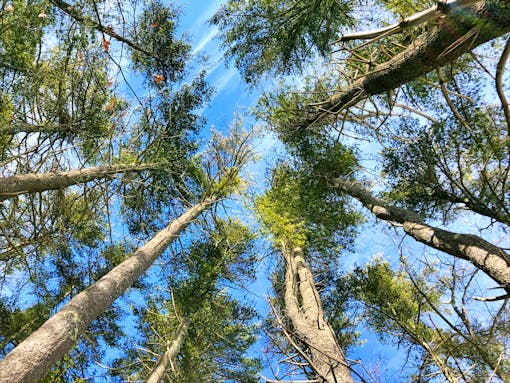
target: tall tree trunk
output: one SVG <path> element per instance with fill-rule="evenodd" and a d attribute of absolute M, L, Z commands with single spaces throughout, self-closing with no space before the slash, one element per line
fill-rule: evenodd
<path fill-rule="evenodd" d="M 316 123 L 320 123 L 323 119 L 368 96 L 379 94 L 389 91 L 403 84 L 410 82 L 435 69 L 453 61 L 465 53 L 486 42 L 501 36 L 510 31 L 510 4 L 508 0 L 489 0 L 476 2 L 468 1 L 458 1 L 456 5 L 450 9 L 447 5 L 442 6 L 444 15 L 423 37 L 416 40 L 405 50 L 389 60 L 374 67 L 371 71 L 352 83 L 349 87 L 331 96 L 320 103 L 318 108 L 311 112 L 299 128 L 305 129 Z"/>
<path fill-rule="evenodd" d="M 174 360 L 180 351 L 188 332 L 191 323 L 188 318 L 184 318 L 180 324 L 177 329 L 175 338 L 167 348 L 166 352 L 159 359 L 157 364 L 146 381 L 146 383 L 157 383 L 163 378 L 165 373 L 168 369 L 168 365 Z"/>
<path fill-rule="evenodd" d="M 478 268 L 482 270 L 508 292 L 510 292 L 510 257 L 503 249 L 488 242 L 476 235 L 455 233 L 428 225 L 414 212 L 401 208 L 385 204 L 383 201 L 373 196 L 356 182 L 338 179 L 336 185 L 344 192 L 358 200 L 378 218 L 402 225 L 405 232 L 415 239 L 429 246 L 459 258 L 469 261 Z"/>
<path fill-rule="evenodd" d="M 282 242 L 282 254 L 285 260 L 285 315 L 292 323 L 294 332 L 301 342 L 305 343 L 309 350 L 312 367 L 319 382 L 328 383 L 353 383 L 348 365 L 333 330 L 324 317 L 321 301 L 311 272 L 305 262 L 302 249 L 298 247 L 293 247 L 288 243 Z"/>
<path fill-rule="evenodd" d="M 144 273 L 182 231 L 201 213 L 217 201 L 211 197 L 190 208 L 165 228 L 160 231 L 148 242 L 122 263 L 117 266 L 96 282 L 74 297 L 38 329 L 9 353 L 0 363 L 0 383 L 33 383 L 38 381 L 47 374 L 51 367 L 63 357 L 73 346 L 82 332 L 121 295 Z"/>
<path fill-rule="evenodd" d="M 28 174 L 19 174 L 7 177 L 0 178 L 0 201 L 12 198 L 16 195 L 61 189 L 81 183 L 85 183 L 97 179 L 105 178 L 116 174 L 130 172 L 136 172 L 161 167 L 161 164 L 149 164 L 127 165 L 120 164 L 118 165 L 111 165 L 59 172 L 51 172 L 39 174 L 32 173 Z"/>

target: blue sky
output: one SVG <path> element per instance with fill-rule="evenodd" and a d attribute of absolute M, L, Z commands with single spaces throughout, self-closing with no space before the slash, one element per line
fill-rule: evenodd
<path fill-rule="evenodd" d="M 236 113 L 244 113 L 254 106 L 262 91 L 263 84 L 251 89 L 246 85 L 237 71 L 230 63 L 225 63 L 216 35 L 218 30 L 208 24 L 208 20 L 221 4 L 223 0 L 179 0 L 173 3 L 182 8 L 182 15 L 180 19 L 180 30 L 187 35 L 197 58 L 203 55 L 208 57 L 207 80 L 216 91 L 204 112 L 208 128 L 226 131 L 233 120 Z M 361 265 L 377 256 L 392 256 L 398 258 L 396 244 L 402 236 L 384 224 L 375 225 L 372 219 L 363 228 L 358 240 L 356 253 L 346 255 L 342 260 L 343 270 L 350 271 L 355 267 Z M 388 370 L 388 376 L 399 382 L 403 374 L 399 369 L 402 363 L 402 355 L 388 347 L 383 345 L 369 332 L 363 330 L 362 337 L 366 339 L 365 345 L 358 347 L 354 353 L 348 356 L 355 359 L 361 358 L 368 367 L 372 366 L 383 373 Z M 272 162 L 280 148 L 271 135 L 267 134 L 256 142 L 255 147 L 264 160 L 255 165 L 250 166 L 250 170 L 259 188 L 263 185 L 266 165 Z M 246 296 L 248 300 L 256 300 L 258 307 L 264 310 L 265 306 L 264 301 L 265 297 L 270 291 L 267 279 L 267 264 L 261 266 L 258 280 L 246 290 L 238 290 L 239 297 Z M 407 240 L 404 244 L 409 253 L 423 254 L 425 248 L 411 240 Z M 246 214 L 242 208 L 234 205 L 231 211 L 235 214 Z M 465 229 L 460 231 L 471 231 L 473 223 L 468 217 Z M 255 122 L 247 117 L 246 121 L 248 130 Z M 265 369 L 264 375 L 270 377 L 269 370 Z M 456 223 L 456 228 L 460 228 L 461 221 Z M 364 147 L 363 149 L 373 150 L 373 147 Z M 197 62 L 197 70 L 202 68 Z M 254 350 L 255 354 L 260 350 Z"/>
<path fill-rule="evenodd" d="M 204 114 L 207 119 L 207 128 L 226 132 L 236 113 L 245 113 L 255 105 L 264 85 L 253 88 L 248 87 L 231 63 L 226 63 L 216 37 L 217 29 L 209 25 L 208 20 L 223 2 L 222 0 L 179 0 L 173 3 L 181 8 L 180 31 L 186 34 L 192 46 L 193 53 L 197 59 L 205 55 L 208 59 L 206 80 L 216 90 Z M 342 263 L 344 271 L 350 271 L 357 266 L 361 266 L 375 257 L 385 257 L 393 259 L 393 264 L 398 263 L 398 254 L 397 245 L 403 237 L 401 233 L 392 229 L 385 223 L 376 223 L 372 218 L 362 227 L 355 253 L 343 255 Z M 377 338 L 364 328 L 360 327 L 365 344 L 356 348 L 348 357 L 355 359 L 361 358 L 368 369 L 378 370 L 388 381 L 402 382 L 409 371 L 402 369 L 404 356 L 393 347 L 381 344 Z M 266 137 L 259 138 L 255 147 L 264 160 L 249 168 L 259 189 L 263 186 L 266 165 L 274 161 L 275 153 L 281 150 L 272 136 L 266 133 Z M 259 279 L 245 290 L 239 290 L 235 293 L 256 303 L 263 313 L 267 308 L 264 301 L 266 295 L 271 293 L 267 276 L 267 265 L 263 264 L 259 274 Z M 406 254 L 419 256 L 425 253 L 424 246 L 408 239 L 401 244 Z M 240 214 L 252 222 L 252 218 L 248 218 L 243 208 L 233 205 L 231 210 L 232 214 Z M 363 143 L 361 148 L 364 153 L 377 151 L 376 147 Z M 374 162 L 367 160 L 362 164 L 374 170 Z M 248 130 L 256 122 L 247 117 L 246 122 Z M 266 377 L 271 377 L 270 371 L 266 369 L 262 372 Z M 196 70 L 203 69 L 197 60 Z M 473 223 L 468 220 L 467 225 L 472 228 Z M 469 227 L 459 231 L 469 231 Z M 261 350 L 254 349 L 255 354 Z M 207 137 L 206 131 L 203 137 Z"/>
<path fill-rule="evenodd" d="M 208 24 L 208 20 L 224 1 L 218 0 L 205 2 L 197 0 L 191 1 L 181 0 L 177 2 L 183 11 L 180 24 L 181 31 L 188 34 L 195 55 L 206 55 L 209 61 L 207 80 L 216 90 L 209 107 L 205 109 L 204 114 L 208 120 L 208 125 L 221 131 L 228 127 L 236 112 L 246 112 L 255 105 L 262 92 L 262 87 L 256 88 L 250 88 L 246 85 L 233 65 L 224 61 L 217 37 L 217 29 Z M 361 329 L 366 340 L 365 346 L 359 346 L 351 357 L 364 359 L 366 363 L 376 368 L 377 360 L 385 366 L 380 368 L 382 375 L 386 369 L 392 370 L 389 376 L 400 375 L 398 368 L 402 359 L 398 353 L 390 352 L 390 347 L 382 345 L 374 336 Z M 351 270 L 356 266 L 361 265 L 379 255 L 394 251 L 394 243 L 384 235 L 380 235 L 375 238 L 372 231 L 365 231 L 360 238 L 358 252 L 348 255 L 342 262 L 346 270 Z M 258 164 L 250 167 L 250 171 L 260 188 L 264 182 L 264 173 L 268 163 L 274 161 L 274 153 L 281 150 L 273 138 L 266 132 L 266 138 L 262 137 L 255 145 L 263 160 Z M 259 275 L 259 279 L 245 290 L 240 290 L 235 293 L 257 303 L 259 309 L 264 312 L 268 309 L 265 303 L 265 296 L 270 294 L 270 286 L 267 277 L 268 264 L 262 264 Z M 263 372 L 264 376 L 272 378 L 270 370 L 266 368 Z M 260 342 L 255 348 L 254 353 L 260 352 L 263 346 Z M 253 124 L 253 120 L 247 119 L 248 125 Z M 243 210 L 234 208 L 234 212 Z"/>

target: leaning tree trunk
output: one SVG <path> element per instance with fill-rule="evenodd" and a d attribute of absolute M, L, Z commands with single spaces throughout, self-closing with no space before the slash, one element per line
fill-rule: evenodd
<path fill-rule="evenodd" d="M 82 332 L 121 295 L 144 273 L 182 231 L 201 213 L 216 202 L 216 198 L 208 198 L 189 209 L 165 228 L 156 234 L 150 241 L 133 253 L 134 254 L 117 266 L 100 279 L 73 298 L 39 328 L 9 353 L 0 363 L 0 383 L 33 383 L 38 381 L 47 374 L 51 367 L 61 359 L 73 346 Z"/>
<path fill-rule="evenodd" d="M 416 240 L 436 249 L 470 262 L 475 266 L 483 271 L 508 292 L 510 292 L 510 257 L 503 249 L 488 242 L 476 235 L 455 233 L 428 225 L 418 215 L 411 211 L 386 204 L 381 200 L 373 196 L 356 182 L 337 179 L 336 184 L 339 189 L 358 200 L 378 218 L 402 225 L 404 231 Z"/>
<path fill-rule="evenodd" d="M 0 178 L 0 201 L 8 199 L 21 194 L 40 192 L 50 190 L 59 190 L 74 185 L 88 182 L 97 179 L 109 177 L 115 174 L 130 172 L 136 172 L 161 167 L 161 164 L 142 164 L 136 165 L 121 164 L 117 165 L 111 165 L 59 172 L 51 172 L 39 174 L 32 173 L 28 174 L 21 174 Z"/>
<path fill-rule="evenodd" d="M 348 365 L 333 330 L 324 317 L 321 301 L 311 272 L 305 262 L 302 249 L 298 247 L 293 247 L 288 243 L 282 243 L 282 254 L 285 260 L 285 315 L 292 324 L 295 335 L 308 347 L 310 358 L 310 365 L 316 376 L 318 382 L 329 383 L 353 383 Z"/>
<path fill-rule="evenodd" d="M 456 1 L 454 5 L 450 6 L 443 3 L 441 11 L 443 14 L 424 36 L 416 40 L 405 50 L 389 60 L 374 67 L 371 71 L 355 81 L 345 89 L 318 103 L 319 108 L 311 111 L 299 128 L 305 129 L 340 111 L 346 107 L 371 95 L 381 94 L 414 80 L 435 69 L 453 61 L 465 53 L 486 42 L 501 36 L 510 31 L 510 0 L 490 0 L 474 2 L 470 0 Z"/>
<path fill-rule="evenodd" d="M 188 318 L 184 318 L 180 324 L 177 329 L 175 338 L 168 346 L 166 351 L 159 359 L 156 366 L 152 371 L 150 375 L 146 381 L 146 383 L 158 383 L 164 376 L 164 375 L 168 369 L 168 365 L 175 360 L 176 356 L 178 355 L 186 337 L 191 323 Z"/>

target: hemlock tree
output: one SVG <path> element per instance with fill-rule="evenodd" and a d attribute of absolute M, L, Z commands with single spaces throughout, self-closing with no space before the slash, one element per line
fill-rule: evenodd
<path fill-rule="evenodd" d="M 1 369 L 0 382 L 31 382 L 36 381 L 43 377 L 55 363 L 67 353 L 83 330 L 142 274 L 166 248 L 177 235 L 194 219 L 204 210 L 216 201 L 214 199 L 207 199 L 190 209 L 178 219 L 171 224 L 126 260 L 80 294 L 78 294 L 44 324 L 7 355 L 0 363 Z"/>
<path fill-rule="evenodd" d="M 214 180 L 197 185 L 189 173 L 200 174 L 201 160 L 191 159 L 198 149 L 192 138 L 205 121 L 196 113 L 211 94 L 202 76 L 187 79 L 191 47 L 176 32 L 177 10 L 157 2 L 146 3 L 142 10 L 129 1 L 119 4 L 123 11 L 132 12 L 132 25 L 125 19 L 116 18 L 109 10 L 95 3 L 51 1 L 30 2 L 14 1 L 2 4 L 0 12 L 1 27 L 0 70 L 0 141 L 2 205 L 0 210 L 2 289 L 2 354 L 8 353 L 64 304 L 89 285 L 97 281 L 125 259 L 136 247 L 120 239 L 113 226 L 117 225 L 118 207 L 138 191 L 143 190 L 144 201 L 158 200 L 158 212 L 151 211 L 152 222 L 142 216 L 137 225 L 153 228 L 144 232 L 147 239 L 168 224 L 168 217 L 180 215 L 191 200 L 198 201 L 205 191 L 222 195 L 223 185 L 213 191 Z M 88 341 L 80 343 L 47 380 L 78 379 L 92 361 L 91 354 L 101 354 L 102 340 L 109 346 L 113 346 L 119 310 L 112 308 L 88 325 L 80 323 Z M 143 94 L 126 96 L 123 90 L 131 86 L 125 76 L 127 69 L 137 71 L 137 78 L 142 80 Z M 130 214 L 150 205 L 147 201 L 136 205 L 127 202 L 123 211 L 128 221 Z M 121 57 L 125 67 L 117 65 Z M 159 226 L 152 225 L 159 217 Z"/>
<path fill-rule="evenodd" d="M 327 150 L 315 150 L 315 161 L 313 165 L 294 168 L 288 164 L 282 164 L 273 170 L 270 188 L 265 194 L 256 200 L 255 208 L 272 239 L 273 246 L 280 253 L 283 270 L 281 280 L 276 281 L 277 307 L 273 310 L 278 328 L 285 336 L 294 356 L 289 356 L 290 362 L 301 366 L 302 371 L 309 379 L 327 382 L 352 382 L 350 367 L 333 329 L 327 319 L 321 303 L 321 299 L 312 270 L 316 270 L 327 275 L 328 270 L 334 274 L 335 260 L 342 247 L 348 246 L 352 239 L 355 225 L 359 222 L 359 216 L 351 211 L 343 199 L 330 188 L 326 178 L 313 177 L 312 168 L 337 169 L 344 174 L 349 174 L 357 164 L 353 152 L 338 144 Z M 328 285 L 327 277 L 323 284 Z"/>
<path fill-rule="evenodd" d="M 255 382 L 258 363 L 256 359 L 249 358 L 245 353 L 255 340 L 255 328 L 252 322 L 254 310 L 242 304 L 225 292 L 229 284 L 240 282 L 244 279 L 253 277 L 253 234 L 236 220 L 217 220 L 210 226 L 216 226 L 215 230 L 205 230 L 205 239 L 194 242 L 171 262 L 181 272 L 168 278 L 168 283 L 159 294 L 150 293 L 148 306 L 137 310 L 139 319 L 138 326 L 142 334 L 143 342 L 136 348 L 128 347 L 127 356 L 117 360 L 113 372 L 128 381 L 143 379 L 147 382 L 182 381 Z"/>
<path fill-rule="evenodd" d="M 385 169 L 394 187 L 389 196 L 414 208 L 423 206 L 429 209 L 462 209 L 488 217 L 505 229 L 507 216 L 509 150 L 507 143 L 509 136 L 508 106 L 503 79 L 510 46 L 504 46 L 497 61 L 471 52 L 476 46 L 505 34 L 510 26 L 510 15 L 507 2 L 491 1 L 449 1 L 405 18 L 401 23 L 365 33 L 345 33 L 338 39 L 345 42 L 369 39 L 367 44 L 340 46 L 340 58 L 334 54 L 336 46 L 331 44 L 328 60 L 341 59 L 346 65 L 325 64 L 323 77 L 307 79 L 298 87 L 287 86 L 263 97 L 259 114 L 286 144 L 289 151 L 298 153 L 305 160 L 309 140 L 327 140 L 351 133 L 355 138 L 374 140 L 384 152 Z M 432 247 L 469 261 L 489 274 L 501 287 L 506 289 L 510 256 L 504 249 L 472 234 L 463 235 L 426 224 L 425 219 L 409 211 L 394 209 L 388 204 L 369 200 L 371 196 L 350 182 L 332 177 L 329 182 L 335 183 L 346 193 L 358 199 L 378 217 L 402 226 L 407 234 Z M 223 30 L 225 41 L 231 48 L 229 54 L 241 61 L 251 51 L 261 52 L 261 48 L 254 44 L 241 46 L 240 28 L 251 24 L 252 20 L 243 16 L 259 6 L 256 1 L 238 4 L 230 3 L 214 20 Z M 502 107 L 492 105 L 477 90 L 488 78 L 495 85 L 493 95 L 498 97 Z M 388 12 L 408 12 L 406 5 L 373 3 Z M 271 19 L 271 12 L 261 13 L 260 18 Z M 471 55 L 455 60 L 466 51 Z M 272 64 L 277 65 L 279 59 L 272 57 Z M 395 109 L 404 110 L 406 114 L 395 113 Z M 327 26 L 327 16 L 321 19 Z"/>
<path fill-rule="evenodd" d="M 293 26 L 292 2 L 281 2 L 273 8 L 261 1 L 228 3 L 212 20 L 222 31 L 223 40 L 229 49 L 227 53 L 250 79 L 255 74 L 278 74 L 289 82 L 261 98 L 258 114 L 285 144 L 288 151 L 302 159 L 303 164 L 314 162 L 309 152 L 311 142 L 343 141 L 347 137 L 369 142 L 380 153 L 370 155 L 384 167 L 379 174 L 370 169 L 357 182 L 333 171 L 326 174 L 314 173 L 317 178 L 326 177 L 331 187 L 356 199 L 376 217 L 388 221 L 427 246 L 468 261 L 491 277 L 505 292 L 484 301 L 500 300 L 503 319 L 507 309 L 510 258 L 507 245 L 508 221 L 508 195 L 510 111 L 507 98 L 509 42 L 510 12 L 508 1 L 459 1 L 451 0 L 431 6 L 430 2 L 370 2 L 381 11 L 369 21 L 373 24 L 385 22 L 389 26 L 367 31 L 363 25 L 369 17 L 362 8 L 350 2 L 353 28 L 346 23 L 344 29 L 335 31 L 337 37 L 328 39 L 329 49 L 325 52 L 306 30 L 295 28 L 298 38 L 289 33 L 281 44 L 288 44 L 297 51 L 303 46 L 295 41 L 307 41 L 309 49 L 300 62 L 314 62 L 303 70 L 291 58 L 275 55 L 271 39 L 251 39 L 243 33 L 264 21 L 272 22 L 275 14 L 280 15 L 280 26 Z M 484 229 L 470 228 L 471 233 L 461 234 L 454 226 L 463 220 L 482 223 Z M 470 298 L 475 283 L 491 287 L 476 271 L 464 295 Z M 310 16 L 320 26 L 329 26 L 328 17 L 319 11 Z M 437 275 L 445 275 L 444 263 L 439 263 L 432 268 Z M 452 381 L 468 378 L 450 374 L 445 366 L 443 375 Z M 498 370 L 494 364 L 495 358 L 486 370 L 490 379 Z M 294 74 L 307 73 L 299 78 L 283 77 L 290 72 Z M 466 354 L 454 360 L 470 360 Z M 453 283 L 456 276 L 447 268 Z M 325 57 L 318 60 L 317 51 Z M 380 192 L 371 191 L 374 185 Z M 257 10 L 257 17 L 249 17 Z"/>
<path fill-rule="evenodd" d="M 310 54 L 318 50 L 324 55 L 330 54 L 333 44 L 344 41 L 371 39 L 377 40 L 382 37 L 402 33 L 409 29 L 426 26 L 411 44 L 382 62 L 367 61 L 369 70 L 343 89 L 329 89 L 330 96 L 325 97 L 316 105 L 306 106 L 307 114 L 298 128 L 306 129 L 329 115 L 338 113 L 364 98 L 390 91 L 456 59 L 479 45 L 503 35 L 510 31 L 510 11 L 506 1 L 489 1 L 451 0 L 414 15 L 410 15 L 401 22 L 376 30 L 349 34 L 338 27 L 356 22 L 354 18 L 346 17 L 346 11 L 354 11 L 359 3 L 348 1 L 321 2 L 321 7 L 313 7 L 311 3 L 309 8 L 294 1 L 284 1 L 271 5 L 262 1 L 242 2 L 229 1 L 211 20 L 222 29 L 224 43 L 228 48 L 227 54 L 235 59 L 238 66 L 246 73 L 262 74 L 270 70 L 283 75 L 290 69 L 299 69 L 298 61 L 310 59 Z M 274 47 L 277 35 L 270 35 L 275 29 L 256 28 L 257 25 L 277 23 L 284 30 L 279 40 L 287 49 L 275 52 Z M 404 3 L 397 6 L 387 2 L 373 1 L 373 7 L 382 6 L 382 11 L 390 10 L 404 13 L 409 12 Z M 257 34 L 245 33 L 254 29 L 264 31 L 260 39 Z M 287 51 L 299 53 L 298 58 L 289 54 L 281 54 Z M 363 57 L 357 60 L 363 64 Z"/>
<path fill-rule="evenodd" d="M 69 350 L 89 324 L 142 275 L 166 249 L 178 235 L 204 211 L 213 205 L 237 186 L 238 180 L 235 172 L 228 171 L 218 184 L 211 184 L 209 191 L 197 204 L 189 208 L 179 217 L 158 233 L 147 243 L 92 285 L 73 298 L 44 324 L 7 355 L 0 363 L 0 382 L 31 382 L 39 380 Z"/>
<path fill-rule="evenodd" d="M 361 303 L 358 313 L 361 319 L 375 331 L 384 343 L 397 343 L 406 349 L 409 363 L 417 368 L 412 381 L 420 382 L 435 379 L 444 379 L 449 382 L 459 382 L 466 381 L 481 382 L 491 378 L 504 382 L 508 381 L 509 366 L 505 359 L 505 350 L 508 339 L 506 322 L 509 314 L 504 307 L 507 303 L 494 304 L 487 308 L 487 316 L 483 317 L 477 314 L 480 307 L 471 299 L 473 278 L 473 272 L 462 268 L 456 261 L 450 265 L 454 273 L 439 275 L 430 264 L 417 272 L 408 262 L 408 258 L 402 258 L 399 270 L 393 270 L 387 261 L 379 258 L 339 278 L 337 282 L 337 291 L 351 291 L 350 299 L 355 306 Z"/>
<path fill-rule="evenodd" d="M 504 0 L 392 1 L 228 1 L 211 20 L 221 31 L 227 52 L 248 81 L 254 82 L 266 74 L 293 81 L 262 97 L 257 113 L 285 144 L 289 155 L 274 168 L 270 190 L 256 200 L 256 210 L 281 260 L 274 274 L 270 338 L 282 359 L 311 381 L 350 382 L 365 376 L 343 354 L 352 343 L 352 326 L 361 321 L 349 305 L 361 306 L 367 324 L 384 338 L 390 335 L 415 359 L 412 381 L 482 382 L 508 380 L 508 313 L 510 262 L 506 242 L 509 220 L 510 108 L 507 100 L 510 15 L 510 3 Z M 106 3 L 14 0 L 0 7 L 0 271 L 0 354 L 0 381 L 72 381 L 88 378 L 88 369 L 104 348 L 118 345 L 120 309 L 110 305 L 140 278 L 183 229 L 239 185 L 239 168 L 252 154 L 244 148 L 245 138 L 236 134 L 232 140 L 217 140 L 214 150 L 200 154 L 194 139 L 205 124 L 198 112 L 211 95 L 203 72 L 191 79 L 187 68 L 192 49 L 176 32 L 178 10 L 160 3 L 119 2 L 117 15 Z M 220 268 L 209 250 L 174 253 L 166 260 L 177 277 L 168 281 L 176 296 L 153 297 L 139 316 L 144 354 L 128 350 L 129 356 L 142 355 L 147 368 L 134 367 L 136 377 L 157 379 L 253 382 L 257 364 L 242 355 L 253 342 L 251 329 L 245 327 L 254 313 L 212 285 L 233 272 Z M 336 278 L 340 250 L 350 245 L 363 217 L 348 205 L 352 199 L 370 211 L 371 216 L 391 223 L 401 233 L 440 251 L 437 262 L 414 262 L 415 271 L 402 261 L 400 272 L 381 262 L 360 267 L 344 280 Z M 368 141 L 381 168 L 361 170 L 365 154 L 340 144 L 346 137 Z M 118 216 L 129 227 L 129 241 L 119 239 L 115 230 Z M 493 281 L 505 292 L 492 297 L 474 297 L 475 291 L 484 296 Z M 483 222 L 465 234 L 456 226 L 462 220 Z M 139 80 L 133 88 L 125 64 Z M 182 244 L 212 245 L 186 238 Z M 385 26 L 363 32 L 367 25 Z M 124 94 L 139 88 L 144 94 Z M 230 367 L 235 362 L 246 371 Z M 220 239 L 212 248 L 224 246 Z M 181 216 L 169 224 L 169 217 Z"/>

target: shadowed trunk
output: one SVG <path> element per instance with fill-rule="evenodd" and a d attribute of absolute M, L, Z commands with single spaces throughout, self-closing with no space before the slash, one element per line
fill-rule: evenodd
<path fill-rule="evenodd" d="M 116 174 L 130 172 L 139 172 L 144 170 L 155 169 L 162 166 L 159 164 L 123 165 L 111 165 L 59 172 L 51 172 L 39 174 L 32 173 L 28 174 L 19 174 L 7 177 L 0 178 L 0 202 L 9 199 L 21 194 L 33 193 L 51 190 L 56 190 L 63 189 L 70 186 L 91 181 L 97 179 L 106 178 Z"/>
<path fill-rule="evenodd" d="M 401 208 L 385 204 L 382 200 L 374 197 L 357 183 L 338 179 L 335 184 L 339 189 L 358 200 L 377 217 L 384 220 L 401 224 L 405 232 L 415 239 L 431 247 L 470 262 L 478 268 L 482 270 L 508 292 L 510 292 L 510 257 L 504 250 L 475 235 L 455 233 L 428 225 L 414 212 Z"/>
<path fill-rule="evenodd" d="M 331 96 L 323 101 L 318 109 L 311 111 L 304 122 L 299 128 L 304 129 L 322 121 L 326 117 L 339 112 L 343 109 L 369 96 L 384 93 L 404 84 L 410 82 L 431 71 L 455 60 L 463 54 L 486 42 L 501 36 L 510 31 L 510 0 L 491 0 L 489 1 L 479 1 L 474 4 L 466 5 L 473 1 L 458 1 L 455 6 L 450 7 L 446 5 L 441 6 L 444 14 L 423 37 L 416 40 L 405 50 L 387 61 L 376 66 L 368 73 L 352 83 L 349 87 Z"/>
<path fill-rule="evenodd" d="M 175 339 L 169 344 L 165 353 L 159 359 L 157 364 L 146 381 L 146 383 L 157 383 L 163 378 L 165 373 L 168 369 L 168 365 L 174 360 L 180 351 L 188 332 L 191 323 L 188 318 L 184 318 L 180 324 L 177 329 Z"/>
<path fill-rule="evenodd" d="M 285 260 L 285 315 L 292 323 L 294 332 L 301 342 L 305 343 L 309 351 L 311 362 L 314 364 L 310 366 L 314 371 L 319 382 L 328 383 L 353 383 L 347 363 L 331 327 L 324 317 L 321 301 L 311 272 L 305 262 L 302 249 L 287 243 L 282 243 L 282 254 Z"/>
<path fill-rule="evenodd" d="M 200 203 L 190 208 L 170 224 L 155 235 L 152 239 L 100 279 L 73 298 L 39 328 L 9 353 L 0 363 L 0 383 L 35 383 L 45 376 L 54 364 L 58 362 L 73 346 L 82 332 L 141 276 L 166 249 L 172 242 L 197 216 L 216 202 L 216 198 L 208 198 Z"/>

